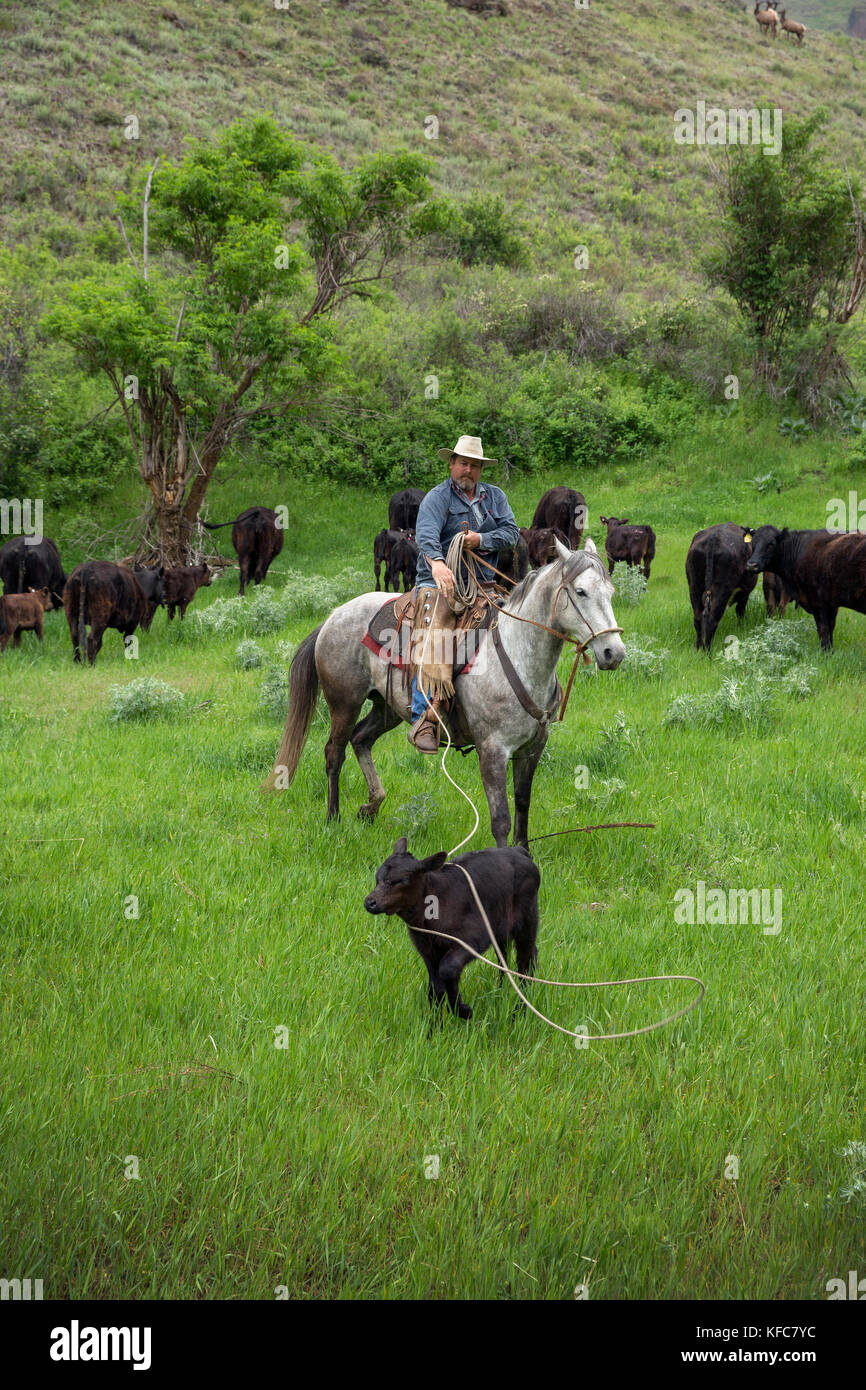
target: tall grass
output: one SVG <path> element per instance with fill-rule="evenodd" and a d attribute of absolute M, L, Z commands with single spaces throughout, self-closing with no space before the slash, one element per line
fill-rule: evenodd
<path fill-rule="evenodd" d="M 537 773 L 530 834 L 608 819 L 651 820 L 656 828 L 539 840 L 541 974 L 583 981 L 668 972 L 701 975 L 708 988 L 702 1007 L 662 1033 L 578 1050 L 530 1016 L 513 1021 L 511 998 L 480 965 L 465 972 L 473 1022 L 431 1028 L 422 968 L 400 920 L 366 915 L 362 901 L 399 833 L 419 855 L 451 846 L 472 820 L 433 762 L 416 755 L 398 730 L 374 750 L 389 798 L 373 827 L 354 818 L 367 792 L 351 754 L 343 773 L 343 820 L 325 825 L 324 716 L 317 716 L 293 787 L 267 799 L 256 790 L 275 753 L 280 727 L 259 705 L 262 670 L 237 665 L 238 633 L 192 632 L 191 618 L 233 595 L 232 575 L 199 592 L 182 628 L 159 613 L 132 662 L 111 632 L 94 669 L 75 668 L 61 614 L 48 614 L 42 649 L 28 635 L 0 661 L 0 751 L 4 785 L 3 926 L 2 1224 L 5 1274 L 44 1278 L 46 1297 L 270 1297 L 285 1284 L 291 1296 L 563 1298 L 588 1279 L 590 1298 L 823 1298 L 826 1280 L 863 1266 L 862 834 L 866 764 L 862 735 L 866 619 L 843 611 L 832 656 L 820 655 L 812 623 L 789 612 L 780 630 L 803 629 L 804 658 L 817 669 L 810 699 L 785 701 L 766 725 L 666 727 L 662 717 L 674 697 L 709 695 L 731 674 L 723 639 L 739 629 L 727 613 L 711 661 L 696 652 L 682 564 L 692 530 L 745 505 L 753 457 L 721 477 L 718 441 L 692 441 L 689 493 L 673 487 L 680 461 L 649 461 L 628 480 L 558 477 L 586 492 L 592 517 L 624 507 L 659 535 L 652 579 L 639 607 L 618 612 L 626 645 L 668 654 L 658 671 L 581 672 L 564 726 L 556 726 Z M 282 567 L 335 575 L 349 565 L 365 572 L 386 499 L 298 486 Z M 534 991 L 541 1010 L 592 1033 L 639 1026 L 684 1003 L 683 989 L 670 985 L 611 991 Z M 783 889 L 783 927 L 776 937 L 755 926 L 676 925 L 673 894 L 696 885 Z M 109 688 L 146 676 L 184 693 L 185 713 L 172 719 L 110 722 Z M 754 519 L 819 525 L 824 503 L 844 479 L 791 481 Z M 273 667 L 323 616 L 310 611 L 255 639 Z M 472 848 L 491 843 L 475 757 L 450 765 L 483 813 Z M 787 479 L 815 464 L 806 446 L 783 446 L 772 468 Z M 544 485 L 512 481 L 508 493 L 523 523 Z M 738 636 L 765 631 L 756 594 Z M 724 1177 L 729 1154 L 740 1163 L 737 1182 Z M 285 575 L 277 572 L 265 588 L 279 597 Z"/>

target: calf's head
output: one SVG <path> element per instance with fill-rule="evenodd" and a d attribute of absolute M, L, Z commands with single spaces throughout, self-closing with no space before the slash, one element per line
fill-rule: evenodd
<path fill-rule="evenodd" d="M 376 871 L 376 888 L 364 900 L 365 909 L 372 914 L 399 914 L 422 905 L 425 893 L 425 882 L 427 874 L 442 867 L 447 859 L 447 852 L 442 851 L 419 861 L 408 853 L 406 836 L 396 841 L 391 854 Z"/>

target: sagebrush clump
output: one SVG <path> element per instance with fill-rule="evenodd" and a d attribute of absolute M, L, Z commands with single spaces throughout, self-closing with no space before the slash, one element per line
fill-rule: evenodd
<path fill-rule="evenodd" d="M 123 685 L 113 685 L 109 692 L 109 704 L 112 722 L 163 717 L 179 712 L 183 707 L 185 698 L 182 692 L 155 677 L 141 677 Z"/>
<path fill-rule="evenodd" d="M 647 589 L 647 581 L 640 568 L 628 564 L 624 561 L 617 561 L 614 566 L 611 578 L 615 586 L 615 596 L 617 605 L 637 606 Z"/>

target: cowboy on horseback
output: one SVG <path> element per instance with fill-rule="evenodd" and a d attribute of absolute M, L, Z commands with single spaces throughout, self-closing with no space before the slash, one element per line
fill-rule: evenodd
<path fill-rule="evenodd" d="M 480 438 L 461 435 L 452 451 L 444 447 L 437 452 L 449 465 L 450 477 L 429 491 L 421 502 L 416 525 L 416 540 L 418 547 L 412 692 L 410 742 L 418 751 L 435 755 L 439 746 L 440 722 L 435 712 L 443 699 L 453 695 L 453 641 L 455 576 L 445 560 L 450 543 L 461 531 L 465 533 L 465 548 L 494 567 L 500 550 L 518 543 L 519 531 L 505 493 L 496 486 L 479 483 L 483 464 L 498 461 L 484 457 Z M 493 572 L 480 566 L 492 582 Z M 465 562 L 459 567 L 466 572 Z"/>

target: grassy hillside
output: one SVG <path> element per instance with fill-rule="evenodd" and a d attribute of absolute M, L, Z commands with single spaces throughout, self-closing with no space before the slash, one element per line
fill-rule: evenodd
<path fill-rule="evenodd" d="M 732 3 L 607 0 L 584 10 L 540 0 L 510 0 L 508 16 L 480 16 L 448 7 L 443 0 L 333 3 L 294 0 L 286 11 L 261 3 L 173 4 L 183 30 L 164 19 L 161 0 L 132 5 L 96 0 L 84 9 L 73 0 L 51 5 L 7 0 L 0 22 L 9 71 L 0 137 L 0 185 L 3 235 L 46 243 L 62 255 L 90 245 L 94 228 L 107 228 L 115 190 L 136 166 L 179 154 L 185 135 L 207 135 L 239 114 L 270 110 L 305 139 L 332 148 L 348 163 L 364 151 L 404 144 L 436 156 L 438 186 L 460 196 L 483 187 L 500 193 L 532 223 L 537 271 L 553 272 L 570 267 L 576 243 L 589 246 L 591 276 L 618 290 L 660 296 L 695 280 L 695 253 L 705 238 L 712 201 L 710 154 L 672 142 L 673 111 L 701 100 L 728 108 L 769 100 L 788 114 L 805 114 L 824 103 L 831 112 L 831 141 L 840 159 L 864 168 L 866 47 L 829 33 L 803 47 L 761 39 L 751 16 Z M 132 114 L 139 118 L 139 140 L 124 139 L 124 121 Z M 437 140 L 425 139 L 425 120 L 432 115 L 440 121 Z"/>
<path fill-rule="evenodd" d="M 696 654 L 682 566 L 692 529 L 722 515 L 817 525 L 850 478 L 767 431 L 754 440 L 784 488 L 758 497 L 738 441 L 691 438 L 674 456 L 586 486 L 592 514 L 620 510 L 656 525 L 659 546 L 649 590 L 636 608 L 614 599 L 627 648 L 655 651 L 648 666 L 579 675 L 566 724 L 555 729 L 536 778 L 531 834 L 606 820 L 653 820 L 657 829 L 541 840 L 541 974 L 573 981 L 684 971 L 706 980 L 704 1005 L 668 1030 L 580 1051 L 532 1017 L 513 1022 L 510 996 L 479 963 L 465 973 L 473 1022 L 430 1032 L 422 968 L 398 919 L 370 918 L 362 908 L 376 868 L 402 832 L 419 855 L 450 846 L 471 828 L 471 815 L 437 770 L 393 732 L 375 750 L 388 798 L 375 826 L 356 821 L 363 779 L 351 756 L 343 774 L 343 821 L 324 825 L 323 714 L 318 715 L 294 786 L 271 799 L 256 790 L 279 741 L 282 715 L 262 708 L 263 670 L 239 670 L 234 650 L 243 634 L 198 631 L 194 616 L 236 590 L 231 574 L 199 595 L 183 626 L 159 614 L 132 662 L 111 633 L 94 669 L 73 668 L 63 615 L 49 615 L 44 649 L 29 635 L 0 661 L 0 742 L 10 854 L 2 856 L 4 1025 L 14 1043 L 3 1070 L 2 1236 L 8 1267 L 45 1280 L 45 1297 L 270 1298 L 283 1285 L 292 1297 L 567 1298 L 585 1281 L 591 1298 L 824 1298 L 827 1280 L 864 1267 L 861 852 L 866 618 L 842 612 L 833 655 L 820 656 L 812 620 L 791 610 L 784 621 L 805 686 L 794 699 L 774 677 L 755 707 L 756 670 L 724 658 L 736 621 L 726 614 L 711 661 Z M 280 591 L 289 567 L 314 575 L 348 564 L 370 574 L 370 541 L 384 514 L 385 497 L 296 485 L 298 523 L 267 586 Z M 682 985 L 577 995 L 535 986 L 535 1004 L 567 1027 L 635 1028 L 686 1002 Z M 782 889 L 782 931 L 768 936 L 759 925 L 676 925 L 674 893 L 696 885 Z M 111 723 L 109 688 L 152 675 L 185 692 L 186 708 L 163 720 Z M 676 698 L 716 694 L 733 676 L 739 693 L 718 725 L 664 722 Z M 324 616 L 313 608 L 264 637 L 249 629 L 274 664 Z M 451 771 L 483 810 L 473 849 L 490 843 L 476 760 L 451 757 Z M 514 482 L 511 499 L 522 522 L 545 484 Z M 764 615 L 756 594 L 739 637 L 759 633 Z M 428 1156 L 440 1157 L 439 1179 L 424 1176 Z M 589 767 L 588 788 L 575 789 L 576 766 Z M 736 1182 L 724 1176 L 730 1154 L 740 1163 Z"/>

